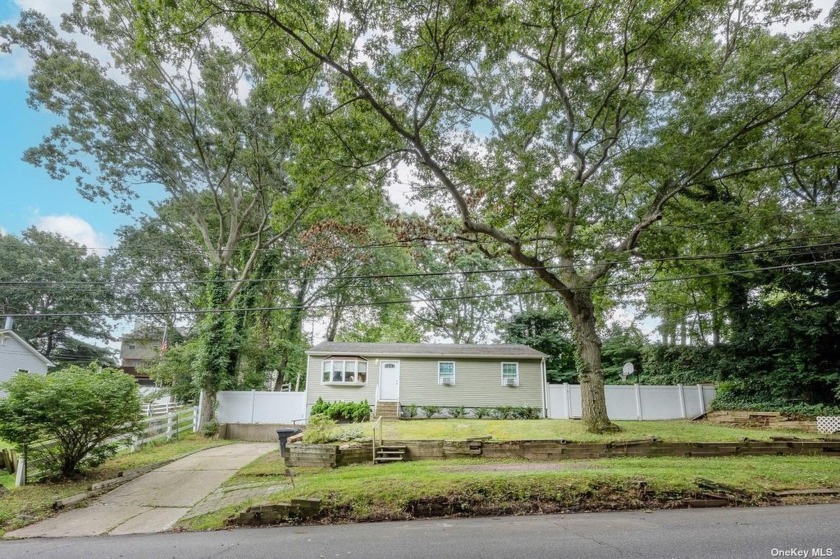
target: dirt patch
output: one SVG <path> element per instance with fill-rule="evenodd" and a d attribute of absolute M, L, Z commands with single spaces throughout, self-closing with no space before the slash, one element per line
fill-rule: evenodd
<path fill-rule="evenodd" d="M 456 472 L 529 472 L 552 471 L 583 470 L 590 470 L 603 469 L 604 466 L 594 464 L 589 462 L 518 462 L 516 463 L 487 464 L 448 466 L 443 466 L 438 469 L 443 471 Z"/>

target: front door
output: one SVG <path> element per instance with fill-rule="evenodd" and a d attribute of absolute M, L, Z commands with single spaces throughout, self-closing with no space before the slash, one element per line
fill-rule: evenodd
<path fill-rule="evenodd" d="M 380 370 L 380 395 L 379 399 L 385 401 L 398 401 L 399 397 L 399 388 L 400 366 L 399 361 L 383 361 Z"/>

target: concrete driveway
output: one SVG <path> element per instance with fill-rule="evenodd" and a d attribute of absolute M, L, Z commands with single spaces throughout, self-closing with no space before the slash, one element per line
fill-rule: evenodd
<path fill-rule="evenodd" d="M 129 534 L 162 532 L 169 529 L 194 506 L 217 488 L 241 468 L 261 456 L 277 448 L 273 443 L 239 443 L 210 449 L 198 452 L 153 471 L 123 485 L 93 501 L 88 507 L 70 510 L 40 522 L 6 534 L 10 538 L 57 537 Z"/>

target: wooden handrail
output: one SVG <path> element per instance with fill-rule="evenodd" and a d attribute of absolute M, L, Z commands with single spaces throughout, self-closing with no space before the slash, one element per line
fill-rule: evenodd
<path fill-rule="evenodd" d="M 373 461 L 375 464 L 376 456 L 376 449 L 377 445 L 376 432 L 378 426 L 380 429 L 380 447 L 382 442 L 382 430 L 381 426 L 382 420 L 381 416 L 376 419 L 373 426 L 372 447 L 372 455 Z"/>

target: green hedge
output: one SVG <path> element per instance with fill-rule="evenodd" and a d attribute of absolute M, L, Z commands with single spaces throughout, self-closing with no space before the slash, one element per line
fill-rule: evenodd
<path fill-rule="evenodd" d="M 370 417 L 370 406 L 367 400 L 360 402 L 345 402 L 341 401 L 326 403 L 320 396 L 311 409 L 310 415 L 323 415 L 331 419 L 338 421 L 342 420 L 346 421 L 361 422 L 367 421 Z"/>

